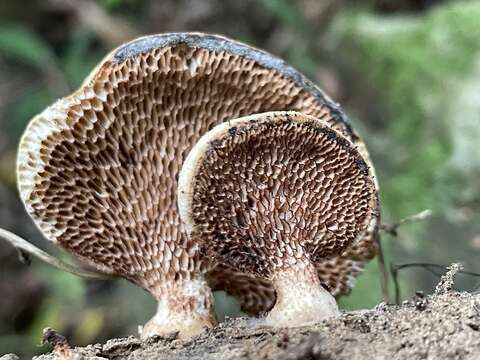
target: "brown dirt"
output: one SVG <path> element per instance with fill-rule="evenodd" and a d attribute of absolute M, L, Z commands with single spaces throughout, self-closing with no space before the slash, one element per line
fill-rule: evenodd
<path fill-rule="evenodd" d="M 188 341 L 177 340 L 175 335 L 141 341 L 133 337 L 111 340 L 104 344 L 98 344 L 74 349 L 74 359 L 106 358 L 111 359 L 254 359 L 399 359 L 480 359 L 480 294 L 473 294 L 448 291 L 440 294 L 424 297 L 420 295 L 414 299 L 399 306 L 381 304 L 371 310 L 349 312 L 343 313 L 341 317 L 308 327 L 289 329 L 277 329 L 255 326 L 243 319 L 232 319 Z M 50 360 L 56 358 L 51 354 L 37 357 L 36 360 Z"/>

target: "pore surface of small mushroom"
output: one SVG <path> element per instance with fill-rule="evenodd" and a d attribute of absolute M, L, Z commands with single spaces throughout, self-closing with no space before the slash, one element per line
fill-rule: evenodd
<path fill-rule="evenodd" d="M 69 96 L 59 100 L 32 119 L 21 140 L 17 162 L 17 175 L 20 194 L 28 212 L 47 239 L 60 246 L 99 273 L 126 278 L 151 293 L 159 303 L 157 315 L 144 327 L 143 336 L 174 331 L 187 336 L 215 323 L 211 291 L 204 278 L 214 265 L 204 255 L 197 239 L 185 236 L 177 209 L 177 178 L 184 158 L 202 134 L 223 121 L 261 112 L 280 110 L 296 110 L 319 118 L 355 144 L 368 163 L 368 154 L 363 144 L 338 106 L 302 75 L 281 60 L 267 53 L 219 36 L 193 33 L 172 33 L 139 38 L 112 51 L 87 78 L 79 89 Z M 225 270 L 223 275 L 217 277 L 217 287 L 222 288 L 232 272 L 223 267 L 214 267 Z"/>
<path fill-rule="evenodd" d="M 366 233 L 377 208 L 377 197 L 375 185 L 367 165 L 351 142 L 324 122 L 303 114 L 292 112 L 273 112 L 244 117 L 217 126 L 203 136 L 190 152 L 183 166 L 179 180 L 179 211 L 191 238 L 201 239 L 208 254 L 233 269 L 270 280 L 276 293 L 276 303 L 266 318 L 268 323 L 279 326 L 295 326 L 314 322 L 339 313 L 334 297 L 320 284 L 316 264 L 343 252 Z"/>

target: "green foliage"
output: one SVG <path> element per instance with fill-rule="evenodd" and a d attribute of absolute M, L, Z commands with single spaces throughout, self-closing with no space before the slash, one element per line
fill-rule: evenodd
<path fill-rule="evenodd" d="M 29 89 L 14 100 L 8 112 L 8 117 L 9 121 L 8 124 L 9 132 L 18 138 L 32 117 L 41 112 L 45 107 L 48 104 L 54 100 L 49 91 L 43 86 L 37 86 Z"/>
<path fill-rule="evenodd" d="M 356 284 L 350 295 L 340 298 L 338 302 L 341 309 L 350 310 L 364 308 L 368 308 L 382 300 L 382 296 L 380 286 L 378 263 L 375 259 L 369 264 L 360 277 L 358 277 Z"/>
<path fill-rule="evenodd" d="M 292 44 L 292 47 L 287 54 L 288 62 L 292 64 L 303 73 L 311 77 L 315 74 L 318 69 L 318 63 L 314 59 L 314 58 L 307 48 L 307 44 L 301 43 L 299 44 Z"/>
<path fill-rule="evenodd" d="M 266 9 L 281 23 L 286 24 L 292 27 L 297 30 L 302 31 L 306 28 L 303 19 L 303 17 L 297 7 L 296 2 L 287 0 L 256 0 Z"/>
<path fill-rule="evenodd" d="M 125 2 L 125 0 L 97 0 L 97 3 L 102 6 L 108 9 L 112 9 L 120 6 L 124 4 Z"/>
<path fill-rule="evenodd" d="M 72 88 L 76 88 L 79 87 L 85 78 L 92 70 L 101 59 L 102 55 L 91 50 L 93 41 L 95 40 L 93 34 L 86 32 L 82 32 L 73 37 L 66 47 L 60 59 L 60 63 L 63 70 L 65 79 Z"/>
<path fill-rule="evenodd" d="M 64 272 L 62 272 L 54 268 L 47 265 L 42 265 L 39 270 L 40 276 L 45 279 L 49 287 L 49 294 L 51 294 L 53 299 L 65 304 L 76 305 L 74 304 L 81 305 L 85 303 L 85 290 L 83 280 L 77 276 Z"/>
<path fill-rule="evenodd" d="M 99 5 L 107 9 L 108 10 L 113 10 L 121 7 L 125 5 L 140 5 L 145 0 L 96 0 Z"/>
<path fill-rule="evenodd" d="M 344 11 L 336 19 L 329 37 L 335 50 L 361 77 L 386 112 L 384 130 L 371 129 L 365 133 L 369 147 L 375 158 L 384 161 L 376 163 L 380 182 L 384 221 L 401 218 L 427 208 L 434 210 L 435 218 L 403 228 L 399 239 L 384 238 L 384 244 L 393 262 L 398 263 L 427 259 L 439 263 L 458 261 L 475 263 L 475 253 L 461 247 L 452 248 L 452 236 L 438 228 L 440 223 L 444 229 L 455 229 L 455 241 L 469 235 L 465 230 L 466 224 L 460 225 L 455 223 L 462 215 L 460 205 L 479 191 L 475 167 L 469 164 L 480 164 L 477 136 L 471 134 L 480 134 L 478 84 L 480 80 L 480 27 L 480 2 L 455 2 L 435 9 L 423 16 L 383 16 L 358 9 Z M 421 272 L 417 270 L 406 273 L 401 279 L 401 291 L 405 297 L 415 289 L 425 289 L 426 279 L 422 283 Z M 359 304 L 367 299 L 355 294 L 370 294 L 371 285 L 368 273 L 361 277 L 351 297 L 344 301 L 348 304 Z M 473 204 L 466 211 L 476 211 Z M 381 142 L 376 137 L 384 138 Z"/>
<path fill-rule="evenodd" d="M 48 65 L 55 58 L 53 53 L 48 44 L 34 32 L 25 26 L 18 24 L 10 24 L 0 24 L 0 56 L 8 57 L 14 60 L 22 61 L 30 65 L 36 66 L 40 68 Z"/>
<path fill-rule="evenodd" d="M 82 312 L 82 316 L 79 320 L 78 324 L 75 329 L 74 337 L 78 341 L 83 344 L 87 344 L 93 341 L 97 338 L 105 324 L 105 309 L 99 308 L 87 308 Z"/>
<path fill-rule="evenodd" d="M 67 95 L 64 91 L 80 86 L 83 80 L 101 59 L 100 53 L 91 51 L 94 36 L 89 32 L 82 32 L 74 35 L 58 58 L 44 41 L 28 28 L 20 25 L 0 25 L 0 56 L 33 66 L 42 74 L 43 83 L 32 85 L 14 99 L 7 114 L 9 120 L 8 127 L 11 133 L 18 137 L 31 118 L 42 111 L 45 107 L 51 104 L 58 96 Z"/>
<path fill-rule="evenodd" d="M 440 182 L 448 168 L 448 160 L 452 153 L 452 140 L 450 136 L 452 124 L 448 111 L 456 101 L 455 90 L 471 73 L 473 64 L 480 51 L 478 19 L 480 15 L 480 4 L 471 2 L 455 4 L 440 8 L 420 18 L 404 17 L 382 17 L 362 11 L 347 11 L 339 17 L 332 32 L 343 52 L 349 56 L 357 71 L 366 75 L 369 86 L 377 91 L 389 113 L 388 133 L 393 141 L 391 157 L 396 171 L 381 179 L 383 199 L 388 211 L 397 218 L 427 208 L 436 208 L 443 211 L 452 198 L 445 197 L 445 190 L 454 197 L 455 189 L 448 189 Z"/>
<path fill-rule="evenodd" d="M 41 306 L 33 322 L 30 326 L 28 334 L 29 340 L 28 344 L 32 349 L 23 349 L 22 353 L 29 354 L 33 353 L 40 354 L 50 350 L 48 346 L 41 346 L 41 334 L 43 333 L 43 329 L 50 326 L 58 331 L 64 331 L 66 328 L 66 317 L 61 314 L 61 310 L 57 303 L 49 301 L 45 301 Z"/>

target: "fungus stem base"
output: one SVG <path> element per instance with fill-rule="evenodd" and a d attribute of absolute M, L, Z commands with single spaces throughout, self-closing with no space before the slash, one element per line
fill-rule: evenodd
<path fill-rule="evenodd" d="M 266 325 L 281 327 L 294 327 L 303 326 L 319 322 L 326 319 L 340 315 L 340 313 L 335 298 L 325 289 L 321 285 L 315 270 L 312 264 L 297 266 L 282 271 L 276 272 L 273 278 L 273 284 L 276 291 L 277 297 L 276 303 L 265 319 Z"/>
<path fill-rule="evenodd" d="M 142 339 L 155 335 L 161 336 L 178 331 L 178 337 L 182 339 L 187 339 L 200 333 L 206 328 L 215 326 L 217 322 L 213 308 L 213 295 L 204 278 L 196 278 L 198 279 L 187 280 L 172 285 L 167 289 L 163 288 L 156 291 L 158 304 L 157 312 L 153 318 L 140 328 L 140 334 Z"/>

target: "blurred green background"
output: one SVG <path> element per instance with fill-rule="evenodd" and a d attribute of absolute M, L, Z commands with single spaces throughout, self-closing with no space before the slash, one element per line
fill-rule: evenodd
<path fill-rule="evenodd" d="M 366 141 L 372 155 L 380 182 L 384 222 L 391 222 L 429 208 L 434 214 L 426 221 L 404 225 L 396 237 L 382 236 L 387 265 L 420 262 L 444 264 L 460 260 L 467 270 L 479 272 L 480 232 L 480 1 L 400 0 L 298 0 L 96 0 L 1 0 L 0 5 L 0 226 L 12 230 L 51 252 L 55 252 L 43 238 L 26 215 L 16 192 L 14 168 L 16 145 L 29 119 L 55 100 L 76 88 L 100 59 L 114 47 L 141 34 L 195 30 L 222 34 L 264 49 L 285 59 L 307 75 L 343 106 Z M 68 337 L 72 344 L 80 345 L 137 332 L 137 324 L 142 324 L 154 313 L 155 303 L 145 292 L 124 281 L 111 282 L 85 281 L 34 261 L 29 268 L 21 264 L 15 251 L 1 241 L 0 246 L 0 354 L 14 352 L 25 357 L 48 351 L 40 342 L 42 329 L 49 325 Z M 370 307 L 382 301 L 377 261 L 372 261 L 351 295 L 341 300 L 341 305 L 348 309 Z M 430 293 L 438 280 L 425 269 L 411 268 L 400 273 L 402 299 L 410 298 L 418 288 Z M 478 290 L 479 278 L 459 276 L 458 289 Z M 235 315 L 231 304 L 220 293 L 219 306 L 221 313 Z"/>

